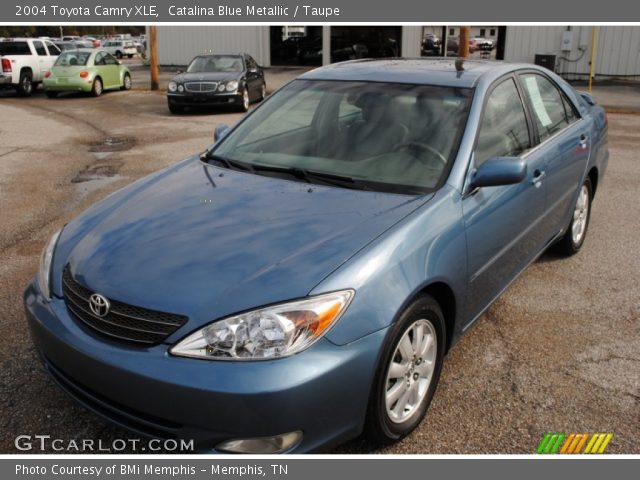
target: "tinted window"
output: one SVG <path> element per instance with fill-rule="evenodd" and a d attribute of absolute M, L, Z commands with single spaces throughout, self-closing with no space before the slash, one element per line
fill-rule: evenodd
<path fill-rule="evenodd" d="M 104 53 L 104 60 L 107 66 L 108 65 L 117 65 L 118 63 L 118 61 L 112 55 L 108 53 Z"/>
<path fill-rule="evenodd" d="M 54 56 L 58 56 L 61 52 L 61 50 L 55 45 L 49 42 L 45 42 L 48 49 L 50 55 Z"/>
<path fill-rule="evenodd" d="M 43 43 L 39 41 L 34 41 L 33 43 L 36 51 L 39 56 L 47 56 L 47 52 L 45 48 Z"/>
<path fill-rule="evenodd" d="M 253 165 L 258 173 L 261 167 L 276 167 L 349 178 L 353 188 L 367 188 L 373 190 L 417 194 L 437 188 L 457 153 L 461 134 L 465 126 L 472 95 L 471 89 L 374 82 L 296 80 L 280 90 L 220 142 L 216 146 L 214 153 L 225 158 Z"/>
<path fill-rule="evenodd" d="M 31 55 L 31 52 L 28 43 L 23 41 L 19 41 L 17 42 L 0 42 L 0 55 Z"/>
<path fill-rule="evenodd" d="M 561 94 L 568 122 L 572 123 L 578 119 L 577 115 L 570 101 L 566 98 L 564 94 Z"/>
<path fill-rule="evenodd" d="M 481 124 L 475 152 L 475 162 L 477 166 L 492 158 L 502 156 L 517 156 L 531 147 L 530 137 L 523 105 L 513 79 L 509 79 L 498 85 L 491 93 L 486 103 Z"/>
<path fill-rule="evenodd" d="M 540 141 L 543 141 L 564 128 L 570 123 L 561 95 L 557 88 L 547 79 L 541 75 L 533 74 L 523 74 L 522 78 L 525 91 L 529 99 L 532 109 L 532 114 L 538 130 Z"/>

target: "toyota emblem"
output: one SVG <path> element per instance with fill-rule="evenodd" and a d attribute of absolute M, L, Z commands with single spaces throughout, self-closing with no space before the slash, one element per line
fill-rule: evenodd
<path fill-rule="evenodd" d="M 89 305 L 91 312 L 95 315 L 99 317 L 105 317 L 109 313 L 110 309 L 110 303 L 107 298 L 99 294 L 95 293 L 90 296 L 89 301 Z"/>

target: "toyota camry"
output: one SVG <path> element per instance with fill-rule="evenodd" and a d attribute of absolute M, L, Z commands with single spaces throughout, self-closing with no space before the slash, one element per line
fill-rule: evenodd
<path fill-rule="evenodd" d="M 589 95 L 579 93 L 551 71 L 532 65 L 453 60 L 394 59 L 352 61 L 312 70 L 284 86 L 232 128 L 217 127 L 213 144 L 206 150 L 136 182 L 97 203 L 53 235 L 43 251 L 39 273 L 26 289 L 24 301 L 33 340 L 46 370 L 60 387 L 89 409 L 118 424 L 148 436 L 193 439 L 199 451 L 253 454 L 318 451 L 365 433 L 379 445 L 394 442 L 409 434 L 422 420 L 435 393 L 446 353 L 521 272 L 549 247 L 568 255 L 577 253 L 585 243 L 592 203 L 608 162 L 606 114 Z"/>

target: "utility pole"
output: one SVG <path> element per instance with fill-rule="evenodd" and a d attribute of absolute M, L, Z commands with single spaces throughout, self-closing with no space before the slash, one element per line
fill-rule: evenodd
<path fill-rule="evenodd" d="M 459 57 L 464 58 L 468 58 L 469 56 L 470 26 L 460 26 L 459 45 Z"/>
<path fill-rule="evenodd" d="M 597 27 L 593 25 L 592 29 L 591 46 L 591 52 L 589 64 L 589 73 L 588 90 L 590 94 L 592 91 L 592 86 L 594 75 L 596 58 L 597 44 L 596 46 L 597 36 Z"/>
<path fill-rule="evenodd" d="M 159 71 L 158 67 L 157 46 L 157 28 L 154 24 L 149 27 L 149 35 L 148 44 L 150 55 L 150 63 L 151 85 L 151 90 L 159 90 Z"/>

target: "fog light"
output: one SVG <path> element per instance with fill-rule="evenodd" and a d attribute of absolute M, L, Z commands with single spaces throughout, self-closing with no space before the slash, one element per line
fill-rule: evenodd
<path fill-rule="evenodd" d="M 223 442 L 215 447 L 216 450 L 227 453 L 248 454 L 270 454 L 283 453 L 293 448 L 298 445 L 302 438 L 302 431 L 296 431 L 269 437 L 259 437 L 243 439 L 234 439 Z"/>

